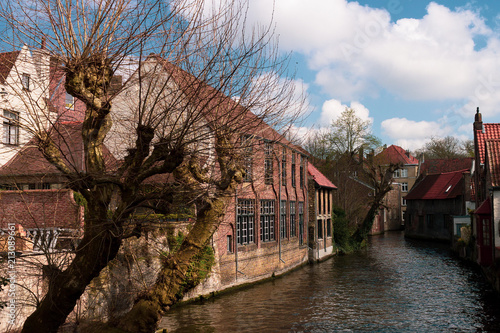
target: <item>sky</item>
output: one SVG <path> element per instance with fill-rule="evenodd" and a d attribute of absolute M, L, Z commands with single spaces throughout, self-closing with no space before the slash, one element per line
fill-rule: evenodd
<path fill-rule="evenodd" d="M 371 121 L 373 133 L 388 145 L 395 144 L 411 151 L 420 148 L 432 137 L 453 136 L 461 140 L 472 138 L 472 125 L 476 108 L 480 108 L 484 122 L 500 122 L 500 2 L 496 0 L 479 1 L 445 0 L 428 1 L 422 0 L 362 0 L 358 1 L 334 0 L 276 0 L 274 6 L 271 0 L 251 0 L 248 14 L 251 22 L 269 22 L 272 14 L 281 52 L 293 52 L 291 64 L 297 72 L 295 78 L 307 94 L 312 111 L 300 127 L 317 129 L 327 127 L 346 107 L 353 107 L 360 118 Z"/>

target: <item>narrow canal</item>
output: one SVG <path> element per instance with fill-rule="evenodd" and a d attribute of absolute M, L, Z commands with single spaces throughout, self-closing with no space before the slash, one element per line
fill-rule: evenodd
<path fill-rule="evenodd" d="M 317 265 L 306 266 L 281 278 L 208 300 L 200 304 L 191 304 L 173 309 L 161 322 L 161 328 L 167 328 L 169 333 L 192 332 L 500 332 L 500 298 L 484 281 L 479 271 L 451 255 L 446 246 L 418 241 L 405 240 L 401 232 L 372 237 L 367 249 L 353 255 L 339 256 Z"/>

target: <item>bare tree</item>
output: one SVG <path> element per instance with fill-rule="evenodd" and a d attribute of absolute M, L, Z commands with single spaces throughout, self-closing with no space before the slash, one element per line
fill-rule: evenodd
<path fill-rule="evenodd" d="M 365 175 L 364 164 L 366 163 L 365 154 L 378 145 L 380 141 L 372 133 L 370 129 L 370 123 L 356 116 L 354 108 L 346 108 L 338 119 L 333 121 L 328 130 L 318 131 L 308 141 L 304 147 L 316 158 L 316 162 L 321 171 L 331 179 L 338 187 L 334 202 L 346 212 L 346 216 L 350 223 L 351 227 L 356 228 L 359 222 L 364 219 L 366 212 L 368 193 L 372 191 L 368 182 L 370 177 Z"/>
<path fill-rule="evenodd" d="M 341 156 L 344 154 L 357 154 L 362 149 L 372 149 L 380 145 L 380 140 L 371 133 L 370 125 L 370 121 L 364 121 L 360 118 L 356 116 L 354 109 L 346 107 L 344 111 L 341 113 L 340 117 L 332 122 L 330 130 L 326 135 L 325 139 L 333 156 Z"/>
<path fill-rule="evenodd" d="M 195 223 L 177 251 L 165 258 L 155 284 L 137 299 L 132 310 L 111 324 L 125 332 L 151 332 L 155 328 L 160 315 L 181 298 L 185 290 L 182 285 L 191 261 L 202 250 L 224 215 L 226 202 L 244 175 L 239 145 L 241 135 L 247 133 L 261 134 L 270 130 L 264 120 L 277 129 L 291 120 L 283 118 L 286 108 L 293 103 L 293 86 L 286 73 L 286 59 L 280 57 L 270 28 L 262 27 L 251 32 L 245 26 L 245 2 L 233 2 L 216 7 L 203 1 L 117 0 L 49 0 L 41 2 L 14 0 L 0 6 L 0 14 L 6 27 L 5 35 L 15 49 L 24 44 L 43 47 L 40 53 L 65 76 L 65 90 L 86 105 L 81 132 L 83 144 L 83 168 L 67 158 L 60 143 L 53 139 L 56 121 L 49 112 L 37 112 L 37 117 L 44 117 L 24 126 L 35 135 L 38 148 L 47 160 L 66 177 L 68 186 L 86 200 L 84 235 L 69 265 L 55 269 L 49 281 L 47 293 L 24 324 L 23 332 L 57 332 L 88 285 L 115 258 L 125 238 L 140 237 L 141 225 L 133 216 L 139 208 L 162 213 L 173 212 L 179 202 L 195 207 Z M 122 163 L 114 169 L 106 164 L 106 143 Z M 36 110 L 45 110 L 45 106 L 26 94 L 22 98 Z M 114 86 L 114 79 L 120 75 L 123 80 L 119 87 Z M 156 176 L 164 181 L 154 182 Z"/>
<path fill-rule="evenodd" d="M 426 143 L 424 147 L 419 150 L 417 150 L 417 154 L 424 154 L 425 159 L 447 159 L 469 157 L 473 154 L 473 149 L 470 148 L 471 144 L 473 147 L 473 140 L 468 140 L 462 141 L 452 136 L 448 136 L 443 138 L 432 137 L 430 141 Z"/>

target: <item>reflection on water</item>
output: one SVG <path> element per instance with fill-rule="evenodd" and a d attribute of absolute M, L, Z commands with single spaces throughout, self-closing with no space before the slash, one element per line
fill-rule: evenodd
<path fill-rule="evenodd" d="M 473 267 L 451 256 L 446 247 L 429 243 L 404 240 L 402 233 L 390 233 L 383 236 L 372 237 L 368 249 L 352 255 L 337 257 L 317 265 L 306 266 L 281 278 L 209 300 L 199 304 L 192 304 L 175 308 L 162 319 L 159 326 L 175 333 L 186 332 L 500 332 L 500 299 L 484 281 L 480 273 Z"/>

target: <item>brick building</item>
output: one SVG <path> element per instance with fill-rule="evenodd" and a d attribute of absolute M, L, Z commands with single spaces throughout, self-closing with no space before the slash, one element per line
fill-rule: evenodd
<path fill-rule="evenodd" d="M 321 250 L 330 255 L 333 248 L 331 220 L 331 199 L 331 190 L 336 187 L 316 170 L 313 174 L 313 181 L 309 182 L 307 154 L 299 147 L 294 145 L 250 112 L 228 97 L 222 95 L 221 100 L 239 112 L 244 112 L 244 122 L 251 125 L 239 133 L 246 171 L 245 178 L 227 204 L 227 210 L 222 222 L 212 238 L 212 245 L 215 251 L 216 263 L 208 279 L 186 296 L 187 298 L 220 290 L 236 285 L 256 281 L 284 273 L 309 261 L 308 232 L 312 233 L 317 241 L 324 235 Z M 41 232 L 50 228 L 65 229 L 72 220 L 79 226 L 81 222 L 82 207 L 76 205 L 72 192 L 64 188 L 68 179 L 43 157 L 37 147 L 36 139 L 31 140 L 0 169 L 0 183 L 9 195 L 4 197 L 22 197 L 27 199 L 25 207 L 29 204 L 45 212 L 51 212 L 52 219 L 44 215 L 37 217 L 36 224 Z M 85 173 L 81 136 L 81 122 L 84 106 L 67 94 L 64 89 L 64 77 L 51 68 L 52 79 L 49 88 L 50 96 L 48 105 L 58 121 L 48 130 L 59 147 L 68 164 L 75 167 L 75 171 Z M 130 131 L 128 119 L 134 114 L 125 105 L 135 96 L 130 94 L 131 90 L 127 90 L 118 95 L 114 104 L 116 136 L 110 135 L 106 143 L 110 150 L 106 155 L 108 170 L 112 170 L 116 162 L 115 157 L 122 159 L 130 141 L 127 135 L 136 131 Z M 174 79 L 173 83 L 182 86 L 183 80 L 194 80 L 189 74 L 165 62 L 164 71 Z M 27 226 L 29 217 L 9 211 L 5 208 L 2 227 L 17 215 L 16 221 Z M 196 142 L 197 148 L 202 147 L 208 151 L 205 162 L 213 158 L 213 142 Z M 312 218 L 308 209 L 317 197 L 318 201 L 315 205 L 320 208 Z M 22 209 L 22 205 L 12 206 L 10 201 L 2 201 L 0 206 L 16 210 Z M 221 94 L 211 87 L 199 83 L 210 94 Z M 320 229 L 316 230 L 318 223 L 310 224 L 311 218 L 321 222 Z M 168 181 L 169 177 L 161 177 L 149 181 Z M 310 192 L 309 184 L 313 184 L 319 190 Z M 54 218 L 63 212 L 68 218 Z M 208 132 L 211 126 L 199 126 Z M 52 206 L 47 211 L 44 206 Z"/>
<path fill-rule="evenodd" d="M 374 157 L 378 160 L 394 164 L 401 164 L 400 168 L 393 173 L 393 188 L 385 200 L 388 211 L 384 212 L 384 219 L 385 223 L 384 230 L 400 230 L 405 221 L 406 202 L 404 198 L 413 186 L 419 174 L 419 161 L 407 151 L 400 147 L 392 144 Z"/>

